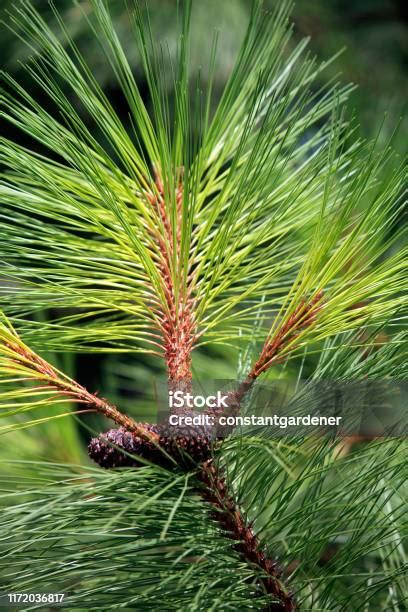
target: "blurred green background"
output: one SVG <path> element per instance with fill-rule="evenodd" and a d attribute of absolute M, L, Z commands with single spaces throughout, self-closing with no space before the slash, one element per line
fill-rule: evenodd
<path fill-rule="evenodd" d="M 402 113 L 408 94 L 408 81 L 406 74 L 408 55 L 408 3 L 401 0 L 299 0 L 293 6 L 294 42 L 306 36 L 311 37 L 310 50 L 324 61 L 345 47 L 344 52 L 334 63 L 324 78 L 341 73 L 343 81 L 357 83 L 358 89 L 351 100 L 368 134 L 377 126 L 379 117 L 387 110 L 395 116 Z M 220 30 L 216 81 L 218 88 L 222 87 L 232 67 L 250 12 L 251 0 L 201 0 L 193 4 L 192 64 L 196 71 L 209 55 L 214 29 Z M 114 100 L 120 98 L 111 72 L 104 60 L 97 43 L 90 35 L 84 15 L 91 13 L 91 2 L 84 0 L 76 5 L 70 0 L 57 0 L 54 4 L 63 17 L 68 29 L 84 52 L 92 69 Z M 146 0 L 153 30 L 159 39 L 167 40 L 171 49 L 175 47 L 177 0 Z M 129 18 L 125 0 L 109 0 L 108 4 L 115 19 L 117 29 L 143 90 L 143 76 L 129 25 Z M 2 35 L 0 45 L 3 67 L 22 78 L 20 63 L 28 55 L 28 50 L 6 27 L 2 27 Z M 47 0 L 33 0 L 34 6 L 52 23 L 53 19 Z M 12 0 L 2 0 L 0 4 L 5 22 L 9 21 L 7 11 L 13 11 L 19 3 Z M 264 0 L 265 10 L 273 10 L 278 0 Z"/>
<path fill-rule="evenodd" d="M 358 85 L 350 100 L 350 107 L 361 121 L 363 134 L 369 137 L 376 132 L 384 114 L 388 112 L 390 129 L 403 114 L 408 94 L 407 63 L 408 31 L 408 3 L 398 0 L 298 0 L 293 9 L 294 36 L 293 45 L 305 36 L 311 37 L 310 52 L 322 60 L 327 60 L 341 49 L 346 48 L 322 75 L 322 79 L 338 79 Z M 148 419 L 155 411 L 155 379 L 164 373 L 162 365 L 155 359 L 129 355 L 76 355 L 50 354 L 44 356 L 90 389 L 95 390 L 139 419 Z M 193 73 L 207 62 L 215 29 L 219 30 L 218 59 L 215 80 L 216 91 L 220 92 L 229 74 L 247 24 L 251 4 L 250 0 L 203 0 L 194 2 L 191 57 Z M 61 461 L 86 461 L 85 447 L 91 430 L 107 429 L 99 417 L 89 416 L 84 427 L 73 419 L 64 419 L 1 437 L 0 454 L 9 456 L 18 446 L 20 459 L 41 457 Z M 54 5 L 63 16 L 67 27 L 125 123 L 127 119 L 127 110 L 112 73 L 104 59 L 97 42 L 90 34 L 84 14 L 90 13 L 91 3 L 85 0 L 75 5 L 69 0 L 57 0 Z M 11 73 L 40 100 L 41 94 L 32 81 L 28 81 L 21 64 L 27 59 L 30 52 L 7 27 L 11 23 L 7 12 L 16 10 L 19 2 L 3 0 L 0 4 L 4 24 L 1 29 L 0 47 L 3 68 Z M 233 378 L 237 377 L 236 352 L 222 347 L 196 353 L 193 366 L 202 378 Z M 146 0 L 153 29 L 158 39 L 167 41 L 171 52 L 176 46 L 176 0 Z M 141 69 L 131 31 L 125 0 L 109 0 L 109 4 L 120 36 L 138 80 L 142 94 L 147 92 L 147 85 Z M 46 0 L 34 0 L 33 5 L 53 24 L 54 18 Z M 407 121 L 400 128 L 396 146 L 404 148 L 408 134 Z M 25 143 L 24 138 L 6 126 L 6 135 Z M 265 0 L 265 8 L 271 11 L 276 4 L 275 0 Z M 167 87 L 171 96 L 171 79 Z"/>

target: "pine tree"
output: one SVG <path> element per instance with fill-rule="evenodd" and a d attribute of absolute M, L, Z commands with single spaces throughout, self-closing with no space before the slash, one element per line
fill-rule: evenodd
<path fill-rule="evenodd" d="M 11 442 L 1 475 L 2 489 L 0 585 L 3 592 L 66 592 L 71 609 L 236 610 L 403 610 L 406 579 L 404 492 L 407 473 L 406 446 L 402 439 L 383 439 L 360 443 L 301 433 L 278 439 L 267 429 L 242 437 L 235 429 L 221 439 L 210 427 L 172 433 L 166 425 L 141 423 L 107 400 L 85 388 L 45 358 L 50 351 L 136 353 L 164 360 L 169 391 L 192 390 L 194 352 L 215 344 L 235 347 L 240 355 L 239 383 L 228 395 L 227 414 L 237 414 L 258 383 L 278 368 L 291 367 L 299 378 L 308 366 L 311 381 L 404 378 L 402 322 L 407 251 L 395 226 L 403 207 L 404 163 L 392 150 L 392 138 L 384 145 L 362 139 L 344 107 L 352 87 L 333 83 L 318 85 L 324 67 L 306 53 L 307 41 L 291 44 L 290 7 L 283 1 L 269 14 L 257 0 L 235 66 L 215 109 L 212 83 L 216 62 L 215 40 L 206 77 L 190 78 L 189 44 L 192 4 L 187 0 L 179 5 L 180 34 L 175 58 L 155 40 L 144 11 L 136 0 L 128 13 L 149 89 L 149 100 L 142 97 L 104 0 L 91 0 L 92 12 L 83 16 L 120 84 L 129 112 L 129 125 L 123 125 L 54 8 L 59 33 L 51 29 L 29 2 L 21 2 L 11 14 L 15 28 L 34 53 L 26 68 L 48 102 L 40 102 L 6 73 L 1 97 L 1 118 L 25 134 L 28 145 L 1 138 L 1 236 L 2 316 L 0 324 L 1 430 Z M 89 412 L 103 414 L 115 427 L 92 438 L 88 453 L 99 465 L 19 461 L 19 434 L 28 427 Z M 166 83 L 174 83 L 174 105 L 170 102 Z"/>

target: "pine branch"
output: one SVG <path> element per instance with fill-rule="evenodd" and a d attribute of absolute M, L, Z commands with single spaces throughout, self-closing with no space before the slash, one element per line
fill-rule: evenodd
<path fill-rule="evenodd" d="M 188 281 L 184 290 L 183 281 L 186 275 L 186 271 L 180 258 L 180 246 L 182 223 L 182 213 L 183 191 L 182 177 L 179 172 L 177 177 L 178 183 L 175 195 L 175 227 L 169 215 L 172 202 L 166 203 L 166 195 L 171 187 L 164 185 L 159 169 L 155 168 L 155 181 L 156 193 L 147 193 L 147 198 L 152 205 L 160 220 L 160 224 L 154 235 L 158 254 L 158 268 L 160 272 L 165 300 L 165 308 L 159 302 L 155 304 L 154 310 L 158 311 L 160 331 L 163 337 L 164 353 L 168 374 L 169 389 L 177 389 L 191 390 L 192 377 L 191 364 L 191 353 L 196 336 L 196 329 L 193 310 L 194 302 L 191 296 L 191 287 Z"/>
<path fill-rule="evenodd" d="M 129 417 L 123 414 L 114 406 L 101 397 L 91 393 L 81 385 L 55 369 L 51 365 L 22 342 L 14 329 L 3 315 L 4 323 L 0 322 L 0 359 L 1 371 L 11 376 L 17 374 L 20 384 L 28 381 L 36 383 L 42 383 L 43 386 L 35 386 L 31 392 L 33 394 L 56 391 L 61 401 L 73 401 L 80 404 L 84 404 L 110 419 L 134 434 L 156 444 L 157 436 Z"/>
<path fill-rule="evenodd" d="M 262 548 L 259 540 L 254 533 L 252 527 L 244 517 L 240 509 L 229 492 L 226 483 L 213 459 L 209 459 L 201 465 L 198 477 L 205 487 L 201 492 L 203 499 L 211 504 L 214 509 L 211 513 L 212 517 L 221 525 L 227 536 L 236 542 L 234 547 L 246 562 L 258 566 L 265 577 L 261 579 L 261 583 L 266 592 L 274 599 L 265 609 L 278 612 L 290 612 L 297 609 L 293 593 L 289 590 L 281 579 L 282 571 L 277 562 L 267 556 L 267 554 Z"/>

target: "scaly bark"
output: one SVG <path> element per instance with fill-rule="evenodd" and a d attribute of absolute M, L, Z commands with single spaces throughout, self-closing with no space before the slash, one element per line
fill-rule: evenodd
<path fill-rule="evenodd" d="M 203 499 L 210 503 L 215 510 L 210 514 L 220 525 L 230 539 L 235 541 L 234 547 L 244 560 L 257 566 L 263 575 L 259 578 L 264 589 L 273 599 L 266 609 L 275 612 L 294 612 L 297 608 L 294 596 L 281 579 L 282 571 L 277 562 L 270 558 L 262 547 L 250 524 L 245 519 L 240 509 L 228 491 L 226 483 L 213 459 L 209 459 L 200 467 L 199 478 L 204 486 L 201 492 Z"/>

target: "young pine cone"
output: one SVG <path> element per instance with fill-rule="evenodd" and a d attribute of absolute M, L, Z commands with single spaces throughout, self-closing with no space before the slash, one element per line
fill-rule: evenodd
<path fill-rule="evenodd" d="M 133 434 L 123 427 L 116 429 L 111 429 L 105 433 L 99 435 L 98 437 L 92 438 L 88 446 L 88 453 L 91 458 L 102 467 L 106 468 L 121 467 L 139 467 L 143 464 L 135 457 L 141 457 L 149 461 L 155 461 L 155 455 L 162 454 L 153 444 Z M 144 424 L 145 429 L 153 433 L 157 433 L 157 429 L 156 425 Z"/>
<path fill-rule="evenodd" d="M 111 430 L 92 439 L 88 446 L 88 453 L 91 458 L 102 467 L 106 468 L 121 467 L 140 467 L 144 463 L 137 460 L 138 456 L 148 461 L 164 467 L 170 467 L 176 464 L 185 467 L 191 467 L 208 459 L 211 455 L 211 435 L 206 430 L 196 430 L 194 434 L 182 435 L 171 435 L 168 426 L 144 424 L 145 429 L 160 436 L 157 445 L 139 437 L 122 427 Z"/>

